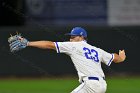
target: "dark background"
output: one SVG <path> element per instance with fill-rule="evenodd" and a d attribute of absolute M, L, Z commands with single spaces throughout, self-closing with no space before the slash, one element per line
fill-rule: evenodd
<path fill-rule="evenodd" d="M 27 19 L 32 20 L 30 16 L 27 17 L 25 14 L 24 2 L 21 0 L 1 0 L 0 3 L 0 57 L 0 76 L 39 76 L 70 75 L 76 75 L 76 72 L 72 63 L 70 59 L 67 55 L 63 54 L 57 54 L 55 51 L 51 50 L 43 50 L 29 47 L 17 53 L 13 54 L 9 51 L 9 46 L 7 40 L 9 36 L 10 38 L 10 34 L 16 34 L 16 31 L 20 32 L 25 37 L 30 41 L 39 40 L 63 41 L 67 41 L 69 37 L 65 37 L 64 34 L 70 32 L 74 25 L 61 26 L 53 25 L 47 25 L 41 24 L 35 21 L 32 26 L 25 25 Z M 119 74 L 120 75 L 139 75 L 140 73 L 140 69 L 139 54 L 140 50 L 139 46 L 140 38 L 139 40 L 140 34 L 140 27 L 138 26 L 125 26 L 114 27 L 101 25 L 96 26 L 84 24 L 80 24 L 77 26 L 81 26 L 83 27 L 87 30 L 88 34 L 88 43 L 95 46 L 103 49 L 108 52 L 112 53 L 116 52 L 117 54 L 120 49 L 125 49 L 127 58 L 126 59 L 123 63 L 118 64 L 112 63 L 110 67 L 108 67 L 104 65 L 102 65 L 104 70 L 106 74 L 113 75 Z M 14 10 L 19 10 L 17 11 L 12 11 Z"/>

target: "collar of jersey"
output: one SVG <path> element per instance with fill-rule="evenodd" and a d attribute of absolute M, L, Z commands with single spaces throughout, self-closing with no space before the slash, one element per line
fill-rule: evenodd
<path fill-rule="evenodd" d="M 88 43 L 86 42 L 88 41 L 84 40 L 80 42 L 85 42 Z"/>

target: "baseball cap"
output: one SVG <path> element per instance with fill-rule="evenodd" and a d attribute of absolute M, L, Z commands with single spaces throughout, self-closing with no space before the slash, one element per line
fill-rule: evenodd
<path fill-rule="evenodd" d="M 80 36 L 87 37 L 87 33 L 86 30 L 80 27 L 74 27 L 71 31 L 71 33 L 67 33 L 64 35 L 76 36 Z"/>

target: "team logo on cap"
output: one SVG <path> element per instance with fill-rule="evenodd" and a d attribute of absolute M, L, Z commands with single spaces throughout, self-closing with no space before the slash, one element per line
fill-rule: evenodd
<path fill-rule="evenodd" d="M 80 35 L 83 35 L 83 32 L 81 32 Z"/>

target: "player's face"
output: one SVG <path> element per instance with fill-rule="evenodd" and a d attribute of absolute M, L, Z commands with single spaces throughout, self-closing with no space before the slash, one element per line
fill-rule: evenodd
<path fill-rule="evenodd" d="M 83 37 L 81 36 L 71 36 L 70 38 L 70 42 L 76 42 L 84 40 L 83 39 Z"/>

